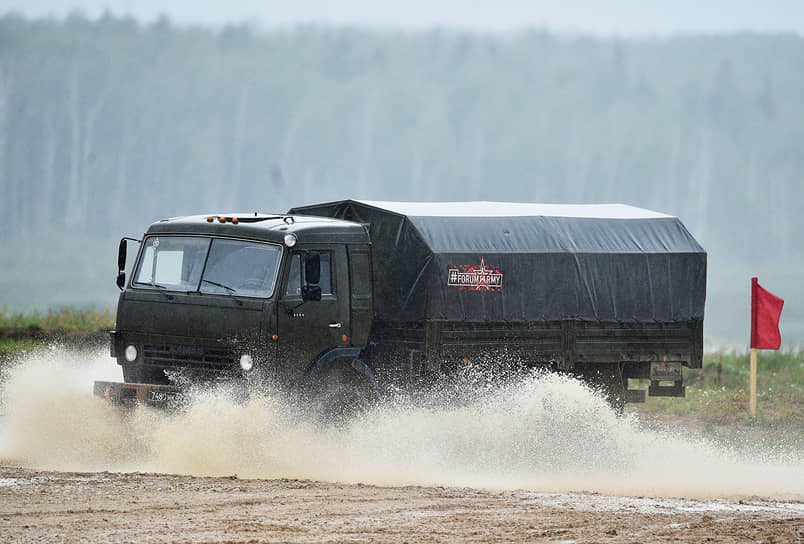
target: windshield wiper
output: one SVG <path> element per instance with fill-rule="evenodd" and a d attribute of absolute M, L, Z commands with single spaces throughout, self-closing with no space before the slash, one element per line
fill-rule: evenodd
<path fill-rule="evenodd" d="M 154 282 L 148 282 L 136 281 L 133 283 L 137 284 L 141 284 L 148 285 L 161 289 L 167 289 L 167 287 L 160 284 L 158 284 Z"/>
<path fill-rule="evenodd" d="M 173 300 L 174 298 L 173 296 L 164 291 L 169 289 L 165 286 L 154 282 L 149 282 L 135 281 L 134 284 L 148 285 L 159 289 L 161 294 L 168 298 L 168 300 Z"/>
<path fill-rule="evenodd" d="M 216 282 L 211 280 L 203 279 L 200 281 L 207 283 L 220 287 L 224 289 L 225 289 L 231 293 L 236 293 L 237 291 L 236 289 L 232 288 L 221 283 Z"/>

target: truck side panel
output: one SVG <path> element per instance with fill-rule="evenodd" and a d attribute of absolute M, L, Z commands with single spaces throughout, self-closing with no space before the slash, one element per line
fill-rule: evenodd
<path fill-rule="evenodd" d="M 618 365 L 625 390 L 628 378 L 651 378 L 651 365 L 668 363 L 700 369 L 702 357 L 702 321 L 645 324 L 589 322 L 565 320 L 519 324 L 505 323 L 469 323 L 437 322 L 417 323 L 375 322 L 368 348 L 362 356 L 370 361 L 380 374 L 397 383 L 403 383 L 413 377 L 450 371 L 464 364 L 481 362 L 488 369 L 543 367 L 568 372 L 585 371 L 592 367 L 610 368 L 612 363 Z M 669 389 L 662 390 L 653 387 L 655 394 L 671 393 Z M 680 377 L 679 382 L 672 391 L 679 393 Z"/>

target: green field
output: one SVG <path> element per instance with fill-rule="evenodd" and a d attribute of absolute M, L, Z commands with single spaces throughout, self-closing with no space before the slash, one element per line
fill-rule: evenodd
<path fill-rule="evenodd" d="M 87 310 L 79 310 L 71 308 L 63 308 L 57 311 L 50 310 L 46 313 L 35 312 L 25 313 L 11 313 L 4 307 L 0 313 L 0 339 L 21 334 L 26 330 L 31 332 L 40 331 L 48 333 L 63 331 L 84 331 L 89 332 L 113 328 L 114 318 L 112 311 L 108 308 L 101 310 L 94 307 Z"/>
<path fill-rule="evenodd" d="M 11 361 L 44 346 L 57 342 L 69 347 L 97 345 L 99 340 L 104 336 L 103 331 L 114 328 L 114 313 L 108 308 L 101 310 L 94 308 L 83 310 L 64 308 L 56 311 L 50 310 L 46 313 L 35 312 L 25 313 L 11 313 L 4 307 L 0 313 L 0 369 Z"/>

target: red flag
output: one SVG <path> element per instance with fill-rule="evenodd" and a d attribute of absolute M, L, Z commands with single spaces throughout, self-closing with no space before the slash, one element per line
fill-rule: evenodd
<path fill-rule="evenodd" d="M 779 329 L 779 321 L 784 301 L 761 287 L 758 283 L 758 278 L 752 278 L 751 313 L 751 348 L 762 349 L 779 349 L 781 342 L 781 337 Z"/>

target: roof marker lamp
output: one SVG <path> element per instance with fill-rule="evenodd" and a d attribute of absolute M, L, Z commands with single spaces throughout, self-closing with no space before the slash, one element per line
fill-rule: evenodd
<path fill-rule="evenodd" d="M 239 362 L 240 366 L 244 371 L 250 371 L 253 367 L 253 361 L 252 357 L 248 354 L 241 355 L 241 357 Z"/>
<path fill-rule="evenodd" d="M 291 248 L 295 246 L 297 242 L 297 237 L 293 234 L 286 234 L 284 237 L 284 242 L 287 247 Z"/>
<path fill-rule="evenodd" d="M 124 356 L 127 362 L 133 362 L 137 359 L 138 353 L 137 348 L 133 345 L 128 345 L 124 351 Z"/>

